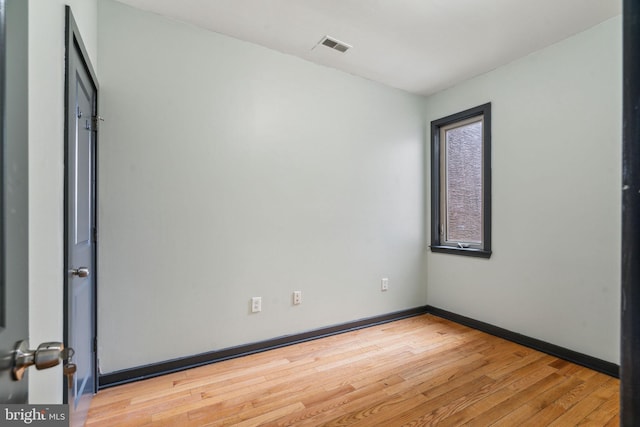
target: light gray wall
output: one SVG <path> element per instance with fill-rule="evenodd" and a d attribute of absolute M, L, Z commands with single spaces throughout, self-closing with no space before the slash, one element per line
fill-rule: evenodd
<path fill-rule="evenodd" d="M 102 373 L 262 340 L 426 304 L 424 268 L 424 99 L 283 54 L 104 0 L 99 3 L 99 37 L 102 126 L 99 145 L 99 229 L 99 356 Z M 249 314 L 249 298 L 263 297 L 263 312 Z M 303 305 L 292 307 L 291 292 L 302 289 Z M 390 291 L 380 292 L 380 278 L 390 278 Z"/>
<path fill-rule="evenodd" d="M 97 66 L 97 0 L 29 0 L 29 70 L 28 74 L 29 180 L 28 202 L 29 208 L 29 316 L 30 343 L 37 344 L 48 341 L 63 341 L 63 243 L 64 123 L 64 66 L 65 4 L 70 4 L 95 70 Z M 62 368 L 58 367 L 41 371 L 32 370 L 29 375 L 29 402 L 34 403 L 62 403 Z"/>
<path fill-rule="evenodd" d="M 428 98 L 428 122 L 486 102 L 492 102 L 493 186 L 493 257 L 489 260 L 430 253 L 427 260 L 429 304 L 612 362 L 619 363 L 621 114 L 622 97 L 621 18 L 617 17 L 555 45 Z"/>

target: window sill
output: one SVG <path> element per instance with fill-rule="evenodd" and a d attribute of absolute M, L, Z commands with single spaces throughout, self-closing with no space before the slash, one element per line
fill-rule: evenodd
<path fill-rule="evenodd" d="M 489 249 L 489 251 L 480 249 L 464 248 L 459 248 L 448 246 L 443 246 L 431 245 L 430 248 L 432 252 L 441 253 L 445 253 L 466 256 L 485 258 L 490 258 L 492 253 Z"/>

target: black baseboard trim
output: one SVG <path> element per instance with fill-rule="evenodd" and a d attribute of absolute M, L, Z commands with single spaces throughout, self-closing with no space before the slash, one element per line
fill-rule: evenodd
<path fill-rule="evenodd" d="M 354 321 L 272 339 L 200 354 L 99 375 L 99 390 L 115 386 L 138 381 L 209 364 L 321 338 L 339 334 L 424 314 L 431 314 L 487 333 L 586 367 L 616 378 L 620 378 L 620 369 L 619 365 L 536 339 L 467 317 L 428 305 L 415 308 L 362 319 Z"/>
<path fill-rule="evenodd" d="M 244 356 L 286 346 L 334 335 L 424 314 L 428 313 L 427 306 L 414 308 L 362 319 L 309 331 L 302 333 L 284 336 L 268 340 L 224 349 L 147 365 L 137 367 L 99 375 L 99 390 L 119 385 L 159 376 L 221 361 Z"/>
<path fill-rule="evenodd" d="M 620 378 L 620 366 L 614 363 L 609 362 L 533 338 L 514 332 L 499 327 L 428 305 L 426 307 L 428 313 L 487 333 L 516 343 L 551 355 L 605 374 L 616 378 Z"/>

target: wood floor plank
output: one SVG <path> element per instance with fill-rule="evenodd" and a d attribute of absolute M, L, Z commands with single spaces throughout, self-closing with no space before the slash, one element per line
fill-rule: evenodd
<path fill-rule="evenodd" d="M 567 379 L 556 386 L 546 390 L 534 398 L 526 404 L 521 406 L 501 419 L 495 424 L 504 426 L 515 425 L 521 426 L 526 425 L 531 425 L 531 421 L 535 420 L 534 426 L 548 425 L 549 421 L 557 418 L 558 414 L 553 412 L 544 412 L 544 409 L 548 408 L 551 403 L 560 396 L 566 393 L 580 384 L 579 380 L 575 379 Z"/>
<path fill-rule="evenodd" d="M 423 423 L 427 421 L 432 424 L 458 426 L 468 419 L 468 415 L 461 417 L 465 410 L 492 396 L 498 395 L 509 386 L 520 379 L 534 368 L 538 368 L 543 358 L 539 358 L 532 361 L 528 360 L 530 364 L 523 366 L 515 364 L 521 368 L 514 370 L 511 375 L 500 375 L 498 378 L 479 388 L 475 388 L 468 393 L 456 399 L 452 399 L 450 393 L 444 394 L 444 402 L 437 404 L 438 408 L 431 413 L 423 416 L 413 422 Z M 491 369 L 485 367 L 487 372 L 491 372 Z"/>
<path fill-rule="evenodd" d="M 538 396 L 548 390 L 559 386 L 568 379 L 554 372 L 531 385 L 525 389 L 515 393 L 508 398 L 485 411 L 464 424 L 465 425 L 481 427 L 491 425 L 497 422 L 501 419 Z"/>
<path fill-rule="evenodd" d="M 619 393 L 613 393 L 615 394 L 599 407 L 591 413 L 582 421 L 578 425 L 582 426 L 585 425 L 606 425 L 611 420 L 615 418 L 619 415 L 619 402 L 620 398 Z"/>
<path fill-rule="evenodd" d="M 608 427 L 618 427 L 621 425 L 620 422 L 620 414 L 618 413 L 610 420 L 603 426 Z"/>
<path fill-rule="evenodd" d="M 415 317 L 226 361 L 100 391 L 93 400 L 86 426 L 150 427 L 259 426 L 409 426 L 428 425 L 451 426 L 566 426 L 583 425 L 596 426 L 615 425 L 619 420 L 619 380 L 536 351 L 431 315 Z"/>
<path fill-rule="evenodd" d="M 155 399 L 147 400 L 139 404 L 130 403 L 130 406 L 114 408 L 108 408 L 108 410 L 104 410 L 104 407 L 99 410 L 92 412 L 92 416 L 90 421 L 95 422 L 102 420 L 115 418 L 128 420 L 131 413 L 130 407 L 134 407 L 138 408 L 137 414 L 145 415 L 144 419 L 149 414 L 169 410 L 175 407 L 180 407 L 201 400 L 199 396 L 193 395 L 187 390 L 173 394 L 159 397 Z"/>
<path fill-rule="evenodd" d="M 503 386 L 498 388 L 491 393 L 479 399 L 475 402 L 470 402 L 470 404 L 445 419 L 441 424 L 444 426 L 457 426 L 465 424 L 476 417 L 510 398 L 516 392 L 524 389 L 534 384 L 555 371 L 554 369 L 543 364 L 534 362 L 527 365 L 514 372 L 514 376 L 503 377 Z M 510 425 L 520 425 L 516 423 Z"/>
<path fill-rule="evenodd" d="M 576 375 L 575 379 L 579 381 L 576 387 L 571 389 L 552 403 L 541 409 L 532 411 L 536 416 L 530 418 L 526 421 L 518 425 L 521 427 L 536 427 L 541 424 L 546 425 L 550 424 L 556 419 L 564 414 L 571 407 L 582 400 L 596 388 L 600 387 L 607 379 L 607 376 L 591 371 L 589 376 L 586 376 L 584 381 L 580 381 L 580 377 Z M 615 414 L 610 414 L 605 421 L 611 418 Z M 533 406 L 530 401 L 526 406 Z"/>
<path fill-rule="evenodd" d="M 619 381 L 614 379 L 609 379 L 591 393 L 577 403 L 549 424 L 551 426 L 560 427 L 570 425 L 577 425 L 581 422 L 588 416 L 598 412 L 605 402 L 614 396 L 619 392 Z"/>

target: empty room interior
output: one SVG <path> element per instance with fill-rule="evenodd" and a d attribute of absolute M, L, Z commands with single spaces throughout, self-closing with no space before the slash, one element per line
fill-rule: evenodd
<path fill-rule="evenodd" d="M 28 67 L 29 337 L 35 343 L 63 338 L 65 154 L 63 117 L 65 4 L 70 7 L 98 85 L 99 128 L 96 134 L 96 387 L 87 425 L 111 425 L 108 416 L 117 414 L 120 425 L 293 425 L 344 425 L 352 407 L 357 425 L 394 425 L 432 414 L 431 423 L 482 425 L 466 407 L 496 406 L 518 392 L 517 382 L 535 375 L 550 375 L 566 388 L 526 406 L 548 389 L 540 390 L 498 417 L 545 415 L 550 424 L 580 405 L 585 421 L 618 395 L 598 396 L 602 385 L 617 381 L 620 356 L 622 89 L 622 2 L 606 0 L 516 1 L 274 1 L 28 0 Z M 355 405 L 356 382 L 345 383 L 350 368 L 400 389 L 399 381 L 422 375 L 412 387 L 428 383 L 429 375 L 414 368 L 462 354 L 485 373 L 474 377 L 480 390 L 492 390 L 441 414 L 450 402 L 435 399 L 426 387 L 409 403 L 377 404 L 375 412 Z M 230 393 L 234 410 L 206 406 L 207 392 L 191 392 L 182 382 L 205 380 L 184 369 L 197 367 L 220 388 L 232 387 L 213 374 L 269 377 L 259 369 L 271 365 L 276 380 L 295 375 L 303 360 L 318 364 L 334 345 L 331 362 L 308 373 L 344 369 L 307 402 L 241 403 L 242 395 L 260 386 L 250 381 Z M 458 187 L 451 176 L 474 168 L 448 169 L 455 152 L 453 122 L 466 124 L 482 110 L 478 174 L 478 228 L 455 237 L 461 218 L 452 214 Z M 66 380 L 60 367 L 28 374 L 29 403 L 63 403 Z M 177 400 L 140 406 L 130 420 L 123 408 L 168 381 L 184 390 Z M 526 359 L 545 363 L 507 383 L 495 372 Z M 341 391 L 345 402 L 314 413 L 309 408 Z M 391 376 L 377 365 L 384 346 L 382 365 L 407 358 Z M 325 380 L 298 375 L 304 393 Z M 591 424 L 616 422 L 617 408 Z M 276 367 L 284 359 L 299 363 L 280 373 Z M 477 341 L 483 332 L 497 342 L 488 346 Z M 491 353 L 494 348 L 506 349 L 507 357 Z M 477 354 L 489 354 L 487 361 L 477 362 Z M 474 373 L 460 364 L 456 372 Z"/>

